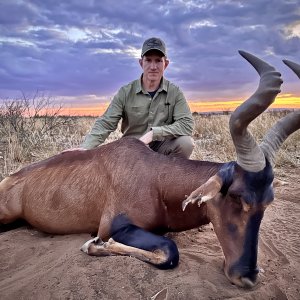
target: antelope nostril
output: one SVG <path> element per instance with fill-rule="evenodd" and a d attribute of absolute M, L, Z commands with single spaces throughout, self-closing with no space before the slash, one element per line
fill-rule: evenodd
<path fill-rule="evenodd" d="M 249 273 L 255 275 L 257 275 L 259 272 L 259 268 L 255 267 L 257 268 L 252 269 Z"/>
<path fill-rule="evenodd" d="M 240 284 L 241 282 L 240 286 L 244 288 L 248 288 L 250 289 L 254 287 L 256 285 L 257 281 L 257 275 L 259 272 L 258 268 L 254 269 L 250 272 L 250 271 L 246 274 L 243 275 L 239 278 Z"/>
<path fill-rule="evenodd" d="M 244 266 L 236 266 L 232 268 L 231 268 L 229 272 L 226 274 L 228 274 L 228 278 L 234 283 L 242 287 L 249 288 L 253 287 L 256 284 L 259 271 L 258 267 L 251 268 Z"/>
<path fill-rule="evenodd" d="M 240 277 L 241 284 L 242 282 L 242 287 L 245 288 L 253 288 L 255 285 L 255 281 L 253 281 L 250 279 L 246 277 L 242 277 L 241 279 Z"/>
<path fill-rule="evenodd" d="M 250 272 L 250 270 L 246 273 L 245 273 L 240 277 L 245 278 L 246 278 L 253 282 L 254 283 L 256 282 L 258 273 L 259 273 L 259 269 L 258 268 L 254 268 L 256 269 L 252 269 Z"/>

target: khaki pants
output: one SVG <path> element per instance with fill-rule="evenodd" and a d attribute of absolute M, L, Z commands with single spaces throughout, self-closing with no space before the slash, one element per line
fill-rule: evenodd
<path fill-rule="evenodd" d="M 192 152 L 194 147 L 194 143 L 193 139 L 189 136 L 179 136 L 181 137 L 171 139 L 167 139 L 163 141 L 155 141 L 150 143 L 149 146 L 151 149 L 159 153 L 161 153 L 167 155 L 173 154 L 189 158 Z"/>

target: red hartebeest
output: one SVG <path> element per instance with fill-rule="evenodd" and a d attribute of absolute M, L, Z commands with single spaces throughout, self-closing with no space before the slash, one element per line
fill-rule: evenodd
<path fill-rule="evenodd" d="M 270 65 L 250 54 L 242 51 L 239 53 L 252 64 L 261 77 L 257 91 L 237 109 L 230 118 L 230 129 L 237 155 L 237 162 L 221 163 L 188 160 L 184 158 L 161 155 L 149 149 L 139 140 L 132 138 L 124 138 L 92 150 L 67 152 L 59 154 L 46 160 L 33 164 L 6 178 L 0 184 L 0 222 L 8 223 L 20 218 L 24 219 L 33 226 L 45 232 L 60 234 L 90 232 L 98 232 L 97 237 L 85 243 L 82 247 L 83 251 L 91 255 L 130 255 L 162 268 L 171 268 L 177 265 L 179 257 L 176 244 L 168 238 L 152 233 L 159 231 L 183 231 L 211 222 L 221 245 L 225 257 L 224 270 L 230 281 L 239 286 L 251 287 L 255 284 L 258 272 L 257 263 L 257 251 L 259 227 L 266 208 L 273 200 L 273 175 L 272 166 L 276 152 L 285 139 L 300 127 L 300 114 L 298 110 L 283 118 L 272 127 L 261 144 L 257 144 L 247 129 L 248 124 L 269 107 L 279 92 L 282 81 L 278 72 Z M 300 66 L 288 61 L 284 62 L 300 77 Z M 187 204 L 198 202 L 199 207 Z M 185 195 L 190 195 L 185 201 Z"/>

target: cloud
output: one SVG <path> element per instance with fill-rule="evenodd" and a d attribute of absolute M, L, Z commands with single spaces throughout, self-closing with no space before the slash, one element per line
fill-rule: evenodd
<path fill-rule="evenodd" d="M 300 94 L 297 79 L 281 62 L 282 57 L 299 62 L 300 52 L 300 33 L 298 1 L 286 0 L 273 1 L 269 0 L 239 1 L 183 1 L 178 0 L 160 1 L 107 1 L 81 1 L 77 0 L 65 1 L 20 0 L 1 3 L 0 20 L 0 98 L 19 95 L 21 90 L 26 93 L 42 90 L 60 98 L 73 99 L 74 103 L 90 98 L 85 95 L 96 95 L 100 102 L 107 100 L 123 85 L 139 76 L 141 71 L 138 61 L 141 46 L 145 38 L 156 36 L 163 38 L 166 42 L 171 63 L 166 72 L 168 78 L 181 87 L 188 99 L 208 101 L 215 98 L 230 99 L 246 95 L 254 89 L 258 78 L 255 72 L 238 54 L 238 48 L 254 53 L 278 67 L 288 82 L 287 86 L 292 92 Z"/>

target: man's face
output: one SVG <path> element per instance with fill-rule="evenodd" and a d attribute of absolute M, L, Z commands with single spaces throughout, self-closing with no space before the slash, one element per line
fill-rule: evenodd
<path fill-rule="evenodd" d="M 164 71 L 168 65 L 169 61 L 157 51 L 150 51 L 144 55 L 139 61 L 141 66 L 143 70 L 143 75 L 144 79 L 151 81 L 160 81 L 163 75 Z"/>

